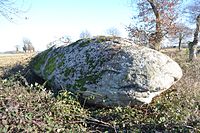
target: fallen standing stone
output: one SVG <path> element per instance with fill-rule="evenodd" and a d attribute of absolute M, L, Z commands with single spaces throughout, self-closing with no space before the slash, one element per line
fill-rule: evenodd
<path fill-rule="evenodd" d="M 55 91 L 63 89 L 70 91 L 76 94 L 81 94 L 82 97 L 88 99 L 87 102 L 90 103 L 105 106 L 130 106 L 147 103 L 150 103 L 154 97 L 167 90 L 182 77 L 182 71 L 178 64 L 169 57 L 157 51 L 141 46 L 136 45 L 125 39 L 117 37 L 110 37 L 100 36 L 89 39 L 81 39 L 67 46 L 62 46 L 57 48 L 53 47 L 39 54 L 33 59 L 31 64 L 33 72 L 44 80 L 47 80 Z M 93 99 L 89 98 L 93 97 Z"/>

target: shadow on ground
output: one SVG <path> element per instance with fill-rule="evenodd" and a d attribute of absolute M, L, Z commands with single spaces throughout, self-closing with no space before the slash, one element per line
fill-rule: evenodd
<path fill-rule="evenodd" d="M 33 86 L 35 83 L 44 84 L 45 81 L 33 73 L 32 70 L 31 70 L 29 65 L 15 64 L 17 65 L 15 65 L 11 67 L 1 67 L 0 70 L 2 73 L 0 76 L 3 79 L 7 79 L 12 77 L 13 76 L 14 76 L 16 81 L 20 81 L 22 85 L 27 86 L 32 84 Z"/>

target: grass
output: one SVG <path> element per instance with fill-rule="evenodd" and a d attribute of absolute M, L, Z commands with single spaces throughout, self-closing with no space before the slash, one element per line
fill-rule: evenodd
<path fill-rule="evenodd" d="M 183 76 L 181 80 L 174 85 L 166 92 L 160 96 L 155 98 L 151 104 L 147 105 L 131 107 L 126 107 L 104 108 L 91 106 L 87 106 L 83 103 L 81 104 L 76 96 L 71 93 L 66 91 L 62 91 L 55 95 L 45 86 L 45 82 L 42 84 L 32 82 L 37 80 L 31 76 L 27 63 L 31 59 L 26 57 L 25 61 L 17 64 L 0 66 L 1 75 L 0 86 L 0 132 L 80 132 L 117 132 L 121 133 L 128 132 L 186 132 L 200 132 L 200 56 L 195 62 L 187 62 L 187 50 L 183 50 L 180 52 L 174 49 L 175 50 L 163 50 L 162 52 L 168 55 L 180 64 L 180 65 L 183 70 Z M 2 56 L 0 60 L 4 60 Z"/>

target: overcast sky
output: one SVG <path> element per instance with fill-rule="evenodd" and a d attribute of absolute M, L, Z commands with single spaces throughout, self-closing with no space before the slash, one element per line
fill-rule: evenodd
<path fill-rule="evenodd" d="M 65 35 L 69 35 L 72 39 L 74 41 L 79 38 L 80 33 L 85 30 L 87 30 L 93 35 L 101 35 L 105 34 L 106 30 L 111 27 L 115 27 L 120 30 L 122 38 L 128 36 L 124 27 L 131 23 L 131 18 L 134 10 L 130 6 L 130 0 L 33 0 L 25 4 L 31 5 L 27 13 L 22 15 L 22 19 L 21 19 L 17 19 L 17 22 L 13 23 L 10 22 L 3 17 L 0 17 L 0 52 L 5 51 L 15 50 L 15 45 L 22 45 L 22 38 L 25 37 L 30 39 L 37 50 L 42 50 L 46 49 L 46 45 L 50 42 L 60 37 Z M 23 19 L 23 18 L 27 17 L 27 20 Z"/>

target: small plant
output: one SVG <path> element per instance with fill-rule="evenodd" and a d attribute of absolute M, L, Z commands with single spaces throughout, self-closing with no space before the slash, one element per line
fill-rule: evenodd
<path fill-rule="evenodd" d="M 80 104 L 74 96 L 69 92 L 65 91 L 61 92 L 55 97 L 50 91 L 46 90 L 44 86 L 37 83 L 29 85 L 26 87 L 22 85 L 19 77 L 24 77 L 18 73 L 17 74 L 1 81 L 2 90 L 0 88 L 0 117 L 1 115 L 0 122 L 0 132 L 38 132 L 36 131 L 43 132 L 53 132 L 74 131 L 81 132 L 86 131 L 86 122 L 83 120 L 89 115 L 86 109 L 82 108 Z"/>

